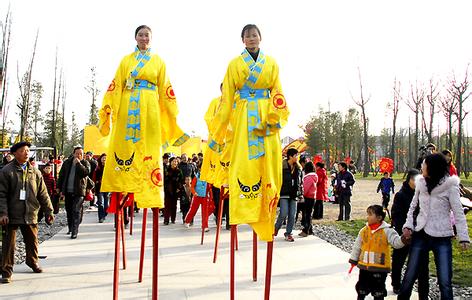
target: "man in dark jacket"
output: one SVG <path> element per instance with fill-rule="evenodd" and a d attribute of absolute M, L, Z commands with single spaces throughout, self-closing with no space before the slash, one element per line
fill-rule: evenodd
<path fill-rule="evenodd" d="M 193 179 L 195 176 L 195 166 L 193 163 L 189 162 L 188 161 L 187 155 L 185 153 L 181 155 L 181 161 L 179 165 L 180 166 L 178 166 L 182 173 L 182 178 L 189 177 L 189 176 Z M 183 184 L 183 178 L 181 183 Z"/>
<path fill-rule="evenodd" d="M 19 142 L 11 147 L 11 151 L 15 158 L 12 162 L 5 166 L 0 172 L 0 225 L 4 226 L 4 232 L 2 246 L 2 262 L 1 266 L 2 278 L 2 283 L 9 283 L 13 272 L 14 258 L 14 253 L 16 245 L 16 232 L 19 227 L 24 239 L 26 251 L 26 264 L 36 273 L 40 273 L 43 271 L 38 264 L 38 227 L 37 222 L 39 209 L 41 208 L 45 215 L 47 224 L 51 224 L 54 218 L 52 205 L 44 182 L 40 171 L 36 169 L 28 162 L 29 150 L 31 144 L 27 142 Z"/>
<path fill-rule="evenodd" d="M 70 232 L 72 240 L 73 239 L 77 238 L 79 224 L 81 223 L 83 212 L 83 202 L 86 194 L 87 182 L 87 177 L 90 173 L 90 164 L 83 157 L 83 148 L 79 146 L 74 149 L 73 154 L 64 162 L 59 175 L 57 186 L 61 193 L 61 196 L 65 197 L 65 205 L 69 230 L 68 235 Z"/>
<path fill-rule="evenodd" d="M 401 235 L 403 226 L 406 221 L 408 211 L 415 192 L 415 177 L 421 173 L 416 169 L 409 170 L 406 178 L 399 192 L 395 194 L 391 211 L 392 225 L 397 232 Z M 391 282 L 394 293 L 398 294 L 400 290 L 402 270 L 409 252 L 409 245 L 399 249 L 394 249 L 392 255 L 392 261 Z M 418 289 L 419 299 L 428 299 L 429 287 L 429 270 L 428 266 L 429 260 L 427 256 L 425 256 L 425 260 L 421 266 L 418 275 Z"/>
<path fill-rule="evenodd" d="M 276 236 L 285 218 L 287 218 L 287 224 L 286 231 L 284 234 L 286 242 L 294 242 L 292 231 L 295 222 L 296 206 L 296 199 L 298 195 L 300 185 L 301 169 L 300 165 L 298 163 L 298 150 L 293 148 L 287 149 L 287 159 L 283 161 L 283 165 L 282 169 L 283 175 L 283 180 L 280 195 L 280 211 L 275 226 L 275 236 Z"/>
<path fill-rule="evenodd" d="M 352 187 L 355 182 L 353 175 L 349 172 L 347 164 L 344 162 L 340 162 L 338 165 L 339 171 L 337 175 L 336 184 L 336 192 L 338 196 L 339 200 L 339 212 L 338 221 L 345 220 L 350 220 L 351 206 Z"/>

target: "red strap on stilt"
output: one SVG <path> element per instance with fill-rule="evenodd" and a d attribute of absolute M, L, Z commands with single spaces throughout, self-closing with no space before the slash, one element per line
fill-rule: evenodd
<path fill-rule="evenodd" d="M 143 267 L 144 255 L 145 244 L 146 230 L 147 212 L 147 208 L 144 208 L 143 211 L 142 227 L 141 240 L 140 256 L 139 269 L 138 282 L 142 282 Z"/>
<path fill-rule="evenodd" d="M 236 233 L 236 225 L 231 225 L 230 249 L 230 300 L 234 300 L 235 298 L 235 253 Z"/>
<path fill-rule="evenodd" d="M 272 266 L 273 248 L 273 241 L 269 241 L 267 245 L 267 257 L 266 266 L 265 285 L 265 289 L 264 300 L 268 300 L 270 299 L 271 279 Z"/>
<path fill-rule="evenodd" d="M 153 214 L 153 262 L 152 289 L 152 300 L 157 300 L 158 298 L 158 244 L 159 216 L 159 208 L 152 208 Z"/>
<path fill-rule="evenodd" d="M 257 235 L 255 231 L 253 231 L 253 281 L 257 281 Z"/>

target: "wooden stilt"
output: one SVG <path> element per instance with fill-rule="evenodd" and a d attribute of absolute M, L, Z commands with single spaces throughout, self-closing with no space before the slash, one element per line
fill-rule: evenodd
<path fill-rule="evenodd" d="M 121 223 L 121 209 L 120 204 L 121 198 L 121 194 L 117 193 L 113 193 L 111 197 L 116 197 L 115 201 L 116 205 L 115 220 L 115 246 L 114 263 L 113 286 L 113 299 L 118 300 L 118 294 L 119 272 L 119 257 L 120 245 Z"/>
<path fill-rule="evenodd" d="M 133 200 L 131 208 L 130 224 L 130 235 L 132 235 L 133 228 L 134 218 L 134 206 L 135 204 Z"/>
<path fill-rule="evenodd" d="M 158 241 L 159 233 L 158 235 L 159 225 L 159 208 L 152 208 L 153 214 L 153 265 L 152 272 L 153 270 L 152 277 L 152 300 L 157 300 L 158 298 Z"/>
<path fill-rule="evenodd" d="M 236 225 L 231 225 L 230 249 L 230 300 L 234 300 L 235 298 L 235 253 L 236 233 Z"/>
<path fill-rule="evenodd" d="M 253 281 L 257 281 L 257 235 L 255 231 L 253 231 Z"/>
<path fill-rule="evenodd" d="M 238 239 L 238 233 L 237 228 L 236 226 L 235 234 L 234 239 L 235 237 L 235 250 L 238 251 L 238 244 L 239 246 Z"/>
<path fill-rule="evenodd" d="M 266 266 L 265 285 L 265 289 L 264 300 L 268 300 L 270 299 L 271 279 L 272 266 L 273 248 L 273 241 L 271 241 L 267 243 L 267 257 Z"/>
<path fill-rule="evenodd" d="M 126 256 L 125 239 L 125 233 L 124 218 L 121 218 L 122 222 L 120 223 L 121 231 L 120 229 L 121 233 L 122 250 L 123 268 L 124 269 L 126 269 Z M 122 212 L 124 211 L 120 211 L 120 215 Z"/>
<path fill-rule="evenodd" d="M 143 211 L 142 225 L 141 242 L 140 256 L 139 269 L 138 282 L 142 282 L 143 267 L 144 255 L 145 246 L 146 230 L 147 212 L 147 208 L 144 208 Z"/>
<path fill-rule="evenodd" d="M 222 217 L 223 208 L 225 195 L 224 196 L 225 188 L 222 186 L 220 190 L 220 195 L 218 208 L 217 227 L 215 241 L 214 252 L 213 263 L 216 263 L 219 240 L 219 237 L 221 229 Z"/>

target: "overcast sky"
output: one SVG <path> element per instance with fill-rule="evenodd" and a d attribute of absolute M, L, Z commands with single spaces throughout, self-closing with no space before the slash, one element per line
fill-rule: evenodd
<path fill-rule="evenodd" d="M 241 53 L 243 46 L 240 37 L 241 28 L 248 23 L 256 23 L 262 31 L 262 51 L 276 59 L 279 65 L 282 84 L 291 113 L 289 121 L 281 136 L 301 136 L 302 132 L 299 128 L 321 105 L 332 110 L 345 110 L 354 105 L 351 96 L 359 96 L 357 66 L 361 69 L 366 94 L 372 96 L 367 108 L 371 133 L 379 133 L 384 126 L 390 126 L 391 116 L 387 114 L 386 103 L 391 100 L 394 77 L 402 82 L 404 95 L 409 84 L 416 81 L 426 82 L 432 77 L 445 81 L 455 71 L 460 79 L 472 58 L 471 17 L 472 1 L 308 1 L 189 1 L 50 1 L 16 0 L 10 2 L 13 20 L 9 70 L 10 119 L 18 119 L 14 108 L 18 92 L 16 77 L 16 63 L 23 74 L 30 57 L 36 30 L 39 29 L 37 56 L 33 71 L 33 79 L 40 81 L 45 88 L 43 113 L 52 108 L 55 48 L 59 48 L 59 61 L 66 77 L 67 91 L 67 116 L 69 120 L 72 111 L 76 112 L 81 127 L 86 123 L 91 100 L 84 88 L 90 77 L 90 67 L 96 66 L 100 90 L 99 103 L 123 56 L 133 51 L 135 46 L 134 31 L 137 26 L 147 23 L 153 30 L 152 49 L 164 59 L 180 107 L 179 122 L 185 131 L 207 136 L 203 116 L 211 99 L 219 95 L 219 85 L 223 78 L 229 61 Z M 407 126 L 409 113 L 403 104 L 400 118 L 401 126 Z M 8 5 L 8 0 L 1 0 L 0 5 L 0 18 L 4 18 Z"/>

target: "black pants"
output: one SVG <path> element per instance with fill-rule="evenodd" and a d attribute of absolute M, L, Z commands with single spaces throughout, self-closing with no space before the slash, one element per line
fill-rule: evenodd
<path fill-rule="evenodd" d="M 182 222 L 185 223 L 184 221 L 187 214 L 190 208 L 190 203 L 186 201 L 184 203 L 181 199 L 180 204 L 180 208 L 182 215 Z"/>
<path fill-rule="evenodd" d="M 384 208 L 388 208 L 388 206 L 390 199 L 390 193 L 383 193 L 382 191 L 382 207 Z"/>
<path fill-rule="evenodd" d="M 351 206 L 351 202 L 350 200 L 351 196 L 349 195 L 345 195 L 341 194 L 340 196 L 339 194 L 339 213 L 338 220 L 350 220 Z"/>
<path fill-rule="evenodd" d="M 409 245 L 399 249 L 393 249 L 392 258 L 391 285 L 395 289 L 400 289 L 401 285 L 402 270 L 410 249 Z M 420 265 L 420 268 L 418 274 L 418 296 L 420 300 L 427 300 L 429 292 L 429 268 L 428 264 L 429 262 L 429 257 L 427 257 L 424 264 Z"/>
<path fill-rule="evenodd" d="M 387 275 L 387 272 L 372 272 L 360 269 L 359 272 L 359 278 L 357 283 L 355 287 L 358 295 L 358 299 L 364 299 L 369 293 L 373 296 L 375 300 L 379 299 L 384 299 L 385 296 L 387 296 L 387 292 L 385 284 Z"/>
<path fill-rule="evenodd" d="M 314 207 L 313 215 L 313 219 L 323 219 L 323 200 L 315 200 Z"/>
<path fill-rule="evenodd" d="M 213 198 L 215 206 L 214 215 L 218 218 L 219 203 L 220 197 L 220 189 L 217 188 L 213 186 L 212 189 Z M 226 229 L 229 229 L 230 220 L 229 213 L 229 200 L 227 199 L 223 201 L 223 205 L 222 218 L 225 218 L 226 224 Z"/>
<path fill-rule="evenodd" d="M 65 193 L 65 203 L 67 219 L 69 232 L 73 235 L 77 235 L 79 226 L 82 221 L 83 213 L 83 207 L 84 197 L 82 196 L 75 195 L 72 193 Z"/>
<path fill-rule="evenodd" d="M 315 200 L 313 199 L 304 197 L 305 202 L 304 203 L 303 220 L 302 224 L 303 228 L 303 232 L 308 233 L 306 234 L 311 234 L 313 233 L 312 224 L 312 219 L 311 217 L 313 212 L 313 208 L 315 204 Z"/>
<path fill-rule="evenodd" d="M 164 217 L 164 224 L 169 224 L 169 220 L 173 223 L 175 223 L 177 208 L 177 197 L 173 195 L 166 195 L 165 198 Z"/>
<path fill-rule="evenodd" d="M 297 202 L 296 207 L 297 205 L 297 210 L 295 218 L 295 224 L 298 220 L 298 217 L 301 211 L 302 218 L 301 221 L 302 226 L 305 222 L 305 213 L 304 215 L 305 207 L 305 203 L 303 202 Z"/>
<path fill-rule="evenodd" d="M 1 270 L 3 278 L 8 278 L 12 276 L 14 263 L 14 254 L 16 246 L 16 233 L 19 228 L 23 236 L 26 254 L 26 265 L 31 266 L 38 264 L 38 228 L 37 224 L 23 224 L 17 225 L 13 224 L 9 224 L 3 227 L 2 236 L 2 255 Z"/>

